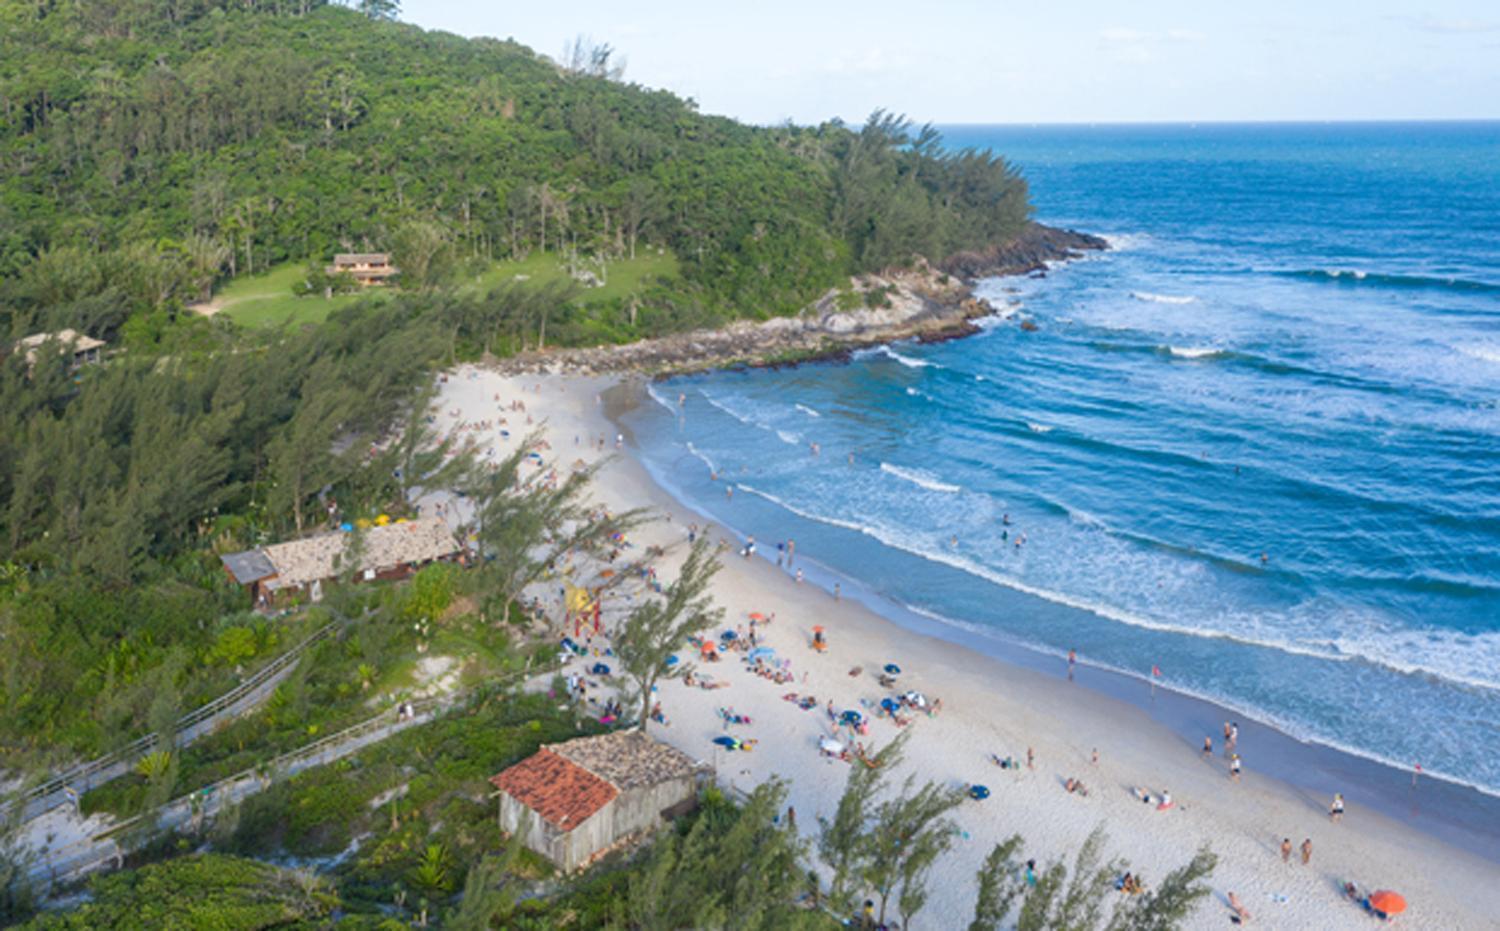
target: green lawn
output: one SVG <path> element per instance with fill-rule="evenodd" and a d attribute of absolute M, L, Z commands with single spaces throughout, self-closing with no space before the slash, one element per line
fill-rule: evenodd
<path fill-rule="evenodd" d="M 377 289 L 325 299 L 319 296 L 297 297 L 291 290 L 305 276 L 305 262 L 288 262 L 259 275 L 234 279 L 214 296 L 221 313 L 238 325 L 255 328 L 321 322 L 334 310 L 363 299 L 388 293 Z M 673 278 L 678 274 L 678 260 L 670 253 L 659 253 L 651 249 L 641 249 L 636 258 L 613 261 L 607 267 L 607 281 L 602 286 L 582 289 L 577 302 L 586 306 L 622 298 L 641 289 L 647 281 L 660 277 Z M 536 253 L 521 261 L 504 261 L 495 263 L 481 274 L 464 278 L 459 283 L 461 287 L 484 293 L 495 286 L 518 279 L 538 284 L 565 281 L 567 276 L 557 255 Z"/>
<path fill-rule="evenodd" d="M 280 326 L 285 324 L 321 322 L 335 309 L 355 302 L 368 294 L 337 295 L 330 299 L 319 296 L 300 297 L 293 294 L 292 287 L 304 279 L 306 266 L 303 262 L 281 264 L 264 274 L 236 279 L 227 284 L 215 297 L 222 314 L 241 326 L 250 327 Z"/>

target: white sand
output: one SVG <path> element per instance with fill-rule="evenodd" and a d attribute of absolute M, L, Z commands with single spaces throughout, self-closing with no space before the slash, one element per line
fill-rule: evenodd
<path fill-rule="evenodd" d="M 1152 883 L 1208 843 L 1221 859 L 1212 881 L 1215 893 L 1196 913 L 1189 927 L 1222 928 L 1229 924 L 1224 895 L 1232 889 L 1254 916 L 1253 925 L 1281 929 L 1371 928 L 1375 921 L 1340 896 L 1342 881 L 1401 891 L 1412 905 L 1399 924 L 1424 930 L 1500 928 L 1500 867 L 1350 802 L 1343 824 L 1328 822 L 1327 802 L 1248 770 L 1239 784 L 1228 782 L 1222 756 L 1207 761 L 1144 711 L 1109 697 L 900 628 L 876 614 L 792 577 L 765 559 L 743 559 L 731 552 L 714 588 L 729 627 L 745 623 L 749 612 L 775 613 L 776 623 L 761 629 L 766 643 L 791 662 L 796 684 L 779 686 L 750 674 L 738 660 L 699 667 L 732 686 L 709 692 L 669 681 L 660 691 L 669 727 L 651 726 L 653 735 L 717 766 L 721 780 L 746 789 L 775 773 L 789 780 L 799 828 L 809 837 L 834 809 L 850 764 L 820 758 L 816 743 L 829 724 L 821 705 L 831 698 L 841 710 L 887 695 L 872 674 L 890 660 L 903 666 L 902 685 L 942 699 L 945 709 L 937 718 L 915 717 L 903 770 L 956 785 L 981 781 L 994 791 L 984 803 L 967 802 L 956 813 L 964 833 L 931 875 L 932 899 L 914 924 L 935 929 L 963 927 L 971 917 L 978 867 L 993 844 L 1015 832 L 1026 837 L 1025 857 L 1070 859 L 1094 826 L 1105 826 L 1110 850 Z M 579 457 L 591 462 L 602 456 L 590 442 L 607 435 L 607 454 L 615 455 L 615 433 L 598 398 L 615 380 L 564 376 L 506 377 L 467 367 L 451 374 L 440 399 L 440 428 L 506 417 L 511 437 L 501 441 L 496 430 L 461 433 L 507 450 L 525 434 L 527 415 L 500 410 L 519 397 L 552 444 L 548 462 L 562 470 Z M 628 446 L 599 476 L 595 497 L 615 510 L 649 504 L 669 518 L 631 536 L 636 543 L 675 547 L 659 568 L 669 580 L 689 522 L 713 526 L 668 497 L 629 454 Z M 760 741 L 752 753 L 717 751 L 711 739 L 726 732 L 715 709 L 727 705 L 755 722 L 730 732 Z M 1282 864 L 1278 850 L 1282 836 L 1314 842 L 1312 865 Z M 1161 813 L 1131 797 L 1134 785 L 1170 790 L 1178 806 Z M 991 753 L 1024 759 L 1028 746 L 1036 751 L 1035 771 L 1004 772 L 988 761 Z M 818 656 L 808 647 L 812 624 L 827 625 L 832 651 Z M 897 732 L 889 719 L 874 719 L 866 742 L 881 746 Z M 806 712 L 781 699 L 786 691 L 815 695 L 821 707 Z M 1081 778 L 1092 791 L 1087 799 L 1065 793 L 1060 784 L 1067 775 Z"/>

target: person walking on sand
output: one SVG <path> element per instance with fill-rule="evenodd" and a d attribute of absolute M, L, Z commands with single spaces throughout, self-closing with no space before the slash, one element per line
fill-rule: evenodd
<path fill-rule="evenodd" d="M 1027 758 L 1027 766 L 1028 770 L 1035 770 L 1034 761 L 1034 752 L 1033 748 L 1028 746 L 1026 760 Z"/>
<path fill-rule="evenodd" d="M 1231 780 L 1238 783 L 1241 773 L 1241 757 L 1237 754 L 1233 754 L 1230 761 L 1229 774 Z"/>
<path fill-rule="evenodd" d="M 1303 865 L 1309 865 L 1312 853 L 1312 843 L 1310 838 L 1306 838 L 1302 844 L 1300 849 L 1301 853 L 1301 861 Z"/>
<path fill-rule="evenodd" d="M 841 601 L 841 587 L 839 582 L 834 582 L 833 594 L 836 601 Z"/>
<path fill-rule="evenodd" d="M 1340 822 L 1343 816 L 1345 805 L 1343 797 L 1340 793 L 1335 793 L 1330 808 L 1330 819 L 1335 823 Z"/>
<path fill-rule="evenodd" d="M 1213 747 L 1211 735 L 1207 735 L 1204 737 L 1202 753 L 1205 759 L 1211 758 L 1213 754 Z"/>
<path fill-rule="evenodd" d="M 1237 749 L 1239 729 L 1237 722 L 1231 724 L 1229 740 L 1231 749 Z"/>
<path fill-rule="evenodd" d="M 795 557 L 796 546 L 794 539 L 789 538 L 786 542 L 787 550 L 787 565 L 790 566 Z"/>
<path fill-rule="evenodd" d="M 1230 722 L 1226 721 L 1223 726 L 1223 737 L 1226 755 L 1233 751 L 1233 747 L 1231 741 L 1231 726 Z"/>
<path fill-rule="evenodd" d="M 1284 838 L 1280 846 L 1281 855 L 1284 863 L 1289 863 L 1293 847 L 1289 838 Z"/>

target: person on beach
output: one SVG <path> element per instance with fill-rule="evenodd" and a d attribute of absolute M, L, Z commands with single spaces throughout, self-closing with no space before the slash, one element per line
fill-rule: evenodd
<path fill-rule="evenodd" d="M 1231 740 L 1231 726 L 1230 722 L 1226 721 L 1223 726 L 1223 738 L 1225 747 L 1226 755 L 1232 752 L 1233 748 Z"/>
<path fill-rule="evenodd" d="M 1236 896 L 1234 892 L 1230 891 L 1227 895 L 1228 904 L 1234 914 L 1232 919 L 1237 923 L 1248 923 L 1251 917 L 1248 911 Z"/>
<path fill-rule="evenodd" d="M 753 535 L 747 537 L 747 541 L 741 552 L 742 557 L 748 558 L 754 554 L 755 548 L 755 539 Z"/>
<path fill-rule="evenodd" d="M 1026 763 L 1028 770 L 1034 770 L 1035 768 L 1034 763 L 1035 757 L 1033 748 L 1028 746 L 1026 756 L 1027 763 Z"/>
<path fill-rule="evenodd" d="M 841 587 L 839 582 L 834 582 L 833 594 L 836 601 L 841 601 Z"/>
<path fill-rule="evenodd" d="M 1097 766 L 1099 762 L 1099 752 L 1097 748 L 1093 748 L 1091 755 L 1091 765 Z"/>
<path fill-rule="evenodd" d="M 1238 782 L 1241 774 L 1241 757 L 1237 754 L 1232 754 L 1229 769 L 1229 776 L 1232 781 Z"/>
<path fill-rule="evenodd" d="M 1293 847 L 1289 838 L 1284 838 L 1280 846 L 1281 855 L 1284 863 L 1289 863 Z"/>
<path fill-rule="evenodd" d="M 1239 729 L 1237 722 L 1236 722 L 1231 725 L 1229 738 L 1230 750 L 1237 749 Z"/>
<path fill-rule="evenodd" d="M 1211 735 L 1206 735 L 1204 739 L 1202 752 L 1205 759 L 1211 758 L 1213 754 L 1213 745 Z"/>
<path fill-rule="evenodd" d="M 800 583 L 804 581 L 804 577 L 803 570 L 799 567 L 796 571 L 795 582 Z"/>
<path fill-rule="evenodd" d="M 1330 809 L 1330 820 L 1336 823 L 1340 822 L 1344 813 L 1344 800 L 1341 793 L 1335 793 Z"/>
<path fill-rule="evenodd" d="M 795 556 L 795 541 L 790 538 L 786 541 L 787 551 L 787 565 L 790 566 Z"/>
<path fill-rule="evenodd" d="M 732 485 L 726 485 L 725 489 L 726 499 L 728 500 L 732 500 L 733 493 L 734 489 Z"/>
<path fill-rule="evenodd" d="M 1302 844 L 1300 849 L 1301 855 L 1301 861 L 1303 865 L 1309 865 L 1312 853 L 1312 843 L 1310 838 L 1306 838 Z"/>

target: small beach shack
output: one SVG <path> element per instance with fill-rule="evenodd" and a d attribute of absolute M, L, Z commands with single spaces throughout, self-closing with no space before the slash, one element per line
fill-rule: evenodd
<path fill-rule="evenodd" d="M 107 344 L 103 341 L 93 338 L 69 328 L 55 332 L 34 334 L 21 339 L 15 344 L 14 351 L 24 355 L 29 373 L 34 369 L 40 352 L 54 349 L 68 353 L 70 361 L 70 371 L 76 371 L 85 365 L 98 364 L 101 360 L 101 349 Z"/>
<path fill-rule="evenodd" d="M 346 274 L 352 277 L 356 283 L 363 287 L 383 286 L 400 271 L 390 263 L 390 255 L 386 253 L 342 253 L 335 255 L 332 265 L 326 267 L 325 272 L 330 276 Z"/>
<path fill-rule="evenodd" d="M 358 580 L 401 579 L 430 562 L 458 560 L 463 549 L 442 518 L 429 517 L 377 526 L 354 532 L 336 531 L 223 556 L 220 561 L 236 583 L 247 588 L 256 604 L 269 604 L 281 596 L 304 591 L 320 593 L 322 583 L 352 572 Z M 345 557 L 356 532 L 361 536 L 356 567 L 345 566 Z"/>
<path fill-rule="evenodd" d="M 667 746 L 638 731 L 621 731 L 544 746 L 536 753 L 491 778 L 499 801 L 499 825 L 508 835 L 519 835 L 527 847 L 547 858 L 566 873 L 580 869 L 624 843 L 689 810 L 696 804 L 698 779 L 706 769 L 678 750 Z"/>

